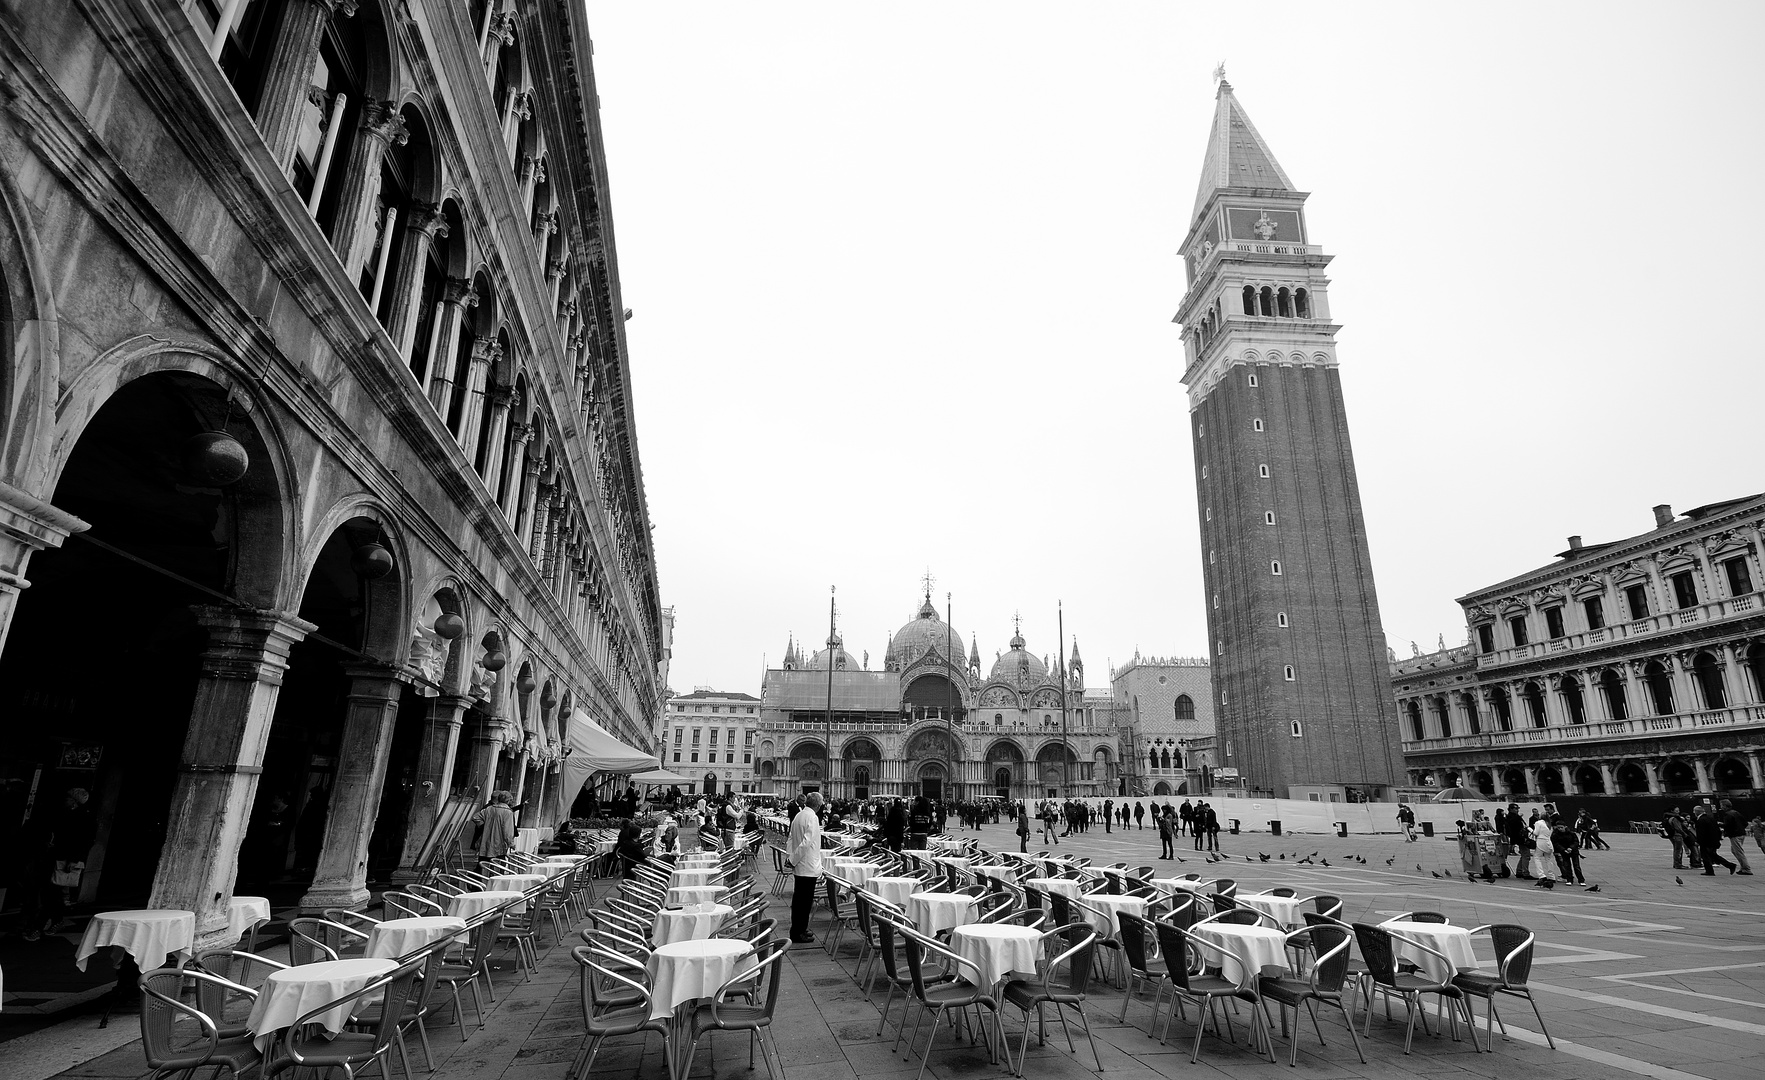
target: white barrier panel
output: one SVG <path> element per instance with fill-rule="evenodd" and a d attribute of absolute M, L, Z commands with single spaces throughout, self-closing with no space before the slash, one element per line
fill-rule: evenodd
<path fill-rule="evenodd" d="M 1242 833 L 1269 833 L 1271 821 L 1280 821 L 1284 833 L 1335 833 L 1337 821 L 1346 822 L 1349 835 L 1400 834 L 1397 802 L 1337 803 L 1279 799 L 1222 797 L 1218 795 L 1205 798 L 1215 810 L 1223 831 L 1229 831 L 1231 819 L 1239 819 Z M 1488 817 L 1511 802 L 1519 802 L 1523 814 L 1527 815 L 1543 801 L 1534 799 L 1511 799 L 1500 802 L 1409 803 L 1415 813 L 1418 835 L 1424 822 L 1433 822 L 1437 835 L 1456 833 L 1458 820 L 1470 820 L 1474 809 L 1483 809 Z M 1117 810 L 1125 802 L 1131 809 L 1136 802 L 1145 806 L 1149 814 L 1155 806 L 1169 805 L 1179 808 L 1186 797 L 1192 804 L 1203 799 L 1197 796 L 1155 796 L 1112 800 Z M 1103 799 L 1084 799 L 1079 801 L 1102 809 Z M 1573 805 L 1573 798 L 1558 800 L 1559 805 Z"/>

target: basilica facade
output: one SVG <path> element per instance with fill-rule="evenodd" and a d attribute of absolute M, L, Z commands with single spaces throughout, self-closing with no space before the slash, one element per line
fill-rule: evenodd
<path fill-rule="evenodd" d="M 1115 795 L 1119 788 L 1118 727 L 1114 711 L 1088 703 L 1083 690 L 1083 664 L 1075 642 L 1067 659 L 1035 656 L 1019 628 L 985 671 L 976 640 L 970 639 L 965 656 L 962 636 L 941 617 L 927 594 L 915 617 L 889 638 L 880 671 L 849 655 L 837 633 L 825 648 L 807 657 L 793 640 L 780 666 L 767 671 L 762 690 L 756 766 L 761 791 L 784 796 L 817 789 L 836 799 L 924 795 L 953 801 L 996 797 L 1015 800 Z"/>

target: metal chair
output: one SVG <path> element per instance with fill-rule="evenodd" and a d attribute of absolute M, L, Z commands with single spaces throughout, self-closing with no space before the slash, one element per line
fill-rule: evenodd
<path fill-rule="evenodd" d="M 1378 924 L 1382 926 L 1391 922 L 1404 921 L 1431 924 L 1450 924 L 1450 919 L 1442 913 L 1430 911 L 1412 911 L 1398 914 L 1383 920 Z"/>
<path fill-rule="evenodd" d="M 1426 1015 L 1421 1003 L 1421 994 L 1437 994 L 1453 1007 L 1447 1011 L 1452 1037 L 1458 1041 L 1456 1028 L 1459 1010 L 1463 1010 L 1476 1052 L 1481 1051 L 1465 992 L 1450 981 L 1439 982 L 1423 974 L 1397 971 L 1392 933 L 1381 926 L 1355 923 L 1353 929 L 1374 986 L 1389 995 L 1404 999 L 1407 1014 L 1405 1053 L 1410 1054 L 1416 1018 L 1420 1014 L 1425 1032 L 1428 1028 Z M 1443 954 L 1423 944 L 1411 941 L 1406 944 L 1435 956 L 1450 969 L 1451 964 Z M 1371 1011 L 1369 1006 L 1365 1028 L 1370 1031 Z"/>
<path fill-rule="evenodd" d="M 988 1043 L 990 1060 L 997 1062 L 997 1046 L 1000 1035 L 998 1020 L 999 1005 L 988 988 L 980 986 L 980 969 L 971 961 L 946 948 L 940 943 L 908 927 L 900 927 L 913 995 L 923 1008 L 908 1039 L 909 1058 L 917 1035 L 917 1029 L 926 1012 L 932 1013 L 934 1019 L 916 1080 L 922 1080 L 942 1017 L 947 1011 L 986 1007 L 994 1014 L 994 1027 Z M 956 977 L 947 982 L 932 982 L 925 977 L 926 963 L 929 958 L 935 958 Z M 985 1030 L 983 1015 L 976 1018 L 981 1030 Z M 972 978 L 955 973 L 972 972 Z"/>
<path fill-rule="evenodd" d="M 297 966 L 323 961 L 340 959 L 347 939 L 359 939 L 359 944 L 365 948 L 367 935 L 325 919 L 309 917 L 291 920 L 288 925 L 291 935 L 289 944 L 291 961 Z"/>
<path fill-rule="evenodd" d="M 484 1010 L 477 986 L 481 976 L 491 1000 L 495 1000 L 488 973 L 489 956 L 500 932 L 502 917 L 500 913 L 494 913 L 471 930 L 470 946 L 461 963 L 455 964 L 444 963 L 433 969 L 432 973 L 438 984 L 446 985 L 450 990 L 462 1041 L 466 1041 L 468 1037 L 464 1024 L 460 987 L 463 983 L 471 988 L 478 1019 L 478 1028 L 482 1029 L 484 1022 Z"/>
<path fill-rule="evenodd" d="M 1094 928 L 1085 923 L 1054 927 L 1044 932 L 1044 939 L 1053 939 L 1056 935 L 1069 942 L 1068 947 L 1040 966 L 1037 981 L 1014 980 L 1006 985 L 1001 998 L 1023 1012 L 1024 1027 L 1015 1072 L 1021 1076 L 1029 1038 L 1031 1009 L 1036 1013 L 1039 1046 L 1045 1044 L 1045 1022 L 1043 1006 L 1054 1003 L 1069 1044 L 1069 1052 L 1076 1053 L 1065 1019 L 1065 1009 L 1070 1007 L 1076 1010 L 1100 1073 L 1102 1066 L 1083 1006 L 1086 999 L 1093 962 L 1090 956 L 1099 938 Z M 1067 964 L 1068 978 L 1065 984 L 1057 984 L 1051 980 L 1062 963 Z M 1009 1044 L 1005 1041 L 1005 1046 L 1009 1063 Z"/>
<path fill-rule="evenodd" d="M 279 1053 L 263 1067 L 266 1077 L 291 1068 L 330 1070 L 342 1069 L 346 1076 L 353 1076 L 363 1067 L 377 1060 L 381 1061 L 383 1075 L 388 1075 L 383 1059 L 397 1038 L 404 1006 L 422 964 L 413 962 L 397 968 L 353 993 L 320 1006 L 297 1019 L 284 1035 Z M 345 1016 L 351 1011 L 350 1004 L 367 1002 L 383 994 L 384 1000 L 375 1030 L 369 1033 L 315 1034 L 319 1018 L 342 1006 Z"/>
<path fill-rule="evenodd" d="M 583 1025 L 583 1040 L 581 1048 L 564 1075 L 566 1080 L 588 1075 L 602 1042 L 607 1038 L 645 1032 L 665 1030 L 664 1021 L 649 1019 L 650 989 L 637 973 L 616 969 L 619 965 L 609 963 L 606 957 L 590 947 L 576 945 L 570 952 L 580 971 L 579 998 Z"/>
<path fill-rule="evenodd" d="M 1342 988 L 1348 977 L 1350 935 L 1348 929 L 1338 924 L 1324 924 L 1288 934 L 1289 944 L 1302 937 L 1316 953 L 1307 978 L 1302 980 L 1285 976 L 1259 978 L 1258 990 L 1263 1001 L 1274 1001 L 1281 1010 L 1283 1033 L 1287 1032 L 1285 1008 L 1293 1007 L 1294 1015 L 1291 1042 L 1290 1066 L 1296 1066 L 1299 1034 L 1299 1006 L 1304 1003 L 1322 1046 L 1324 1041 L 1315 1006 L 1316 1001 L 1332 1005 L 1343 1012 L 1344 1020 L 1361 1061 L 1367 1063 L 1353 1021 L 1342 1000 Z"/>
<path fill-rule="evenodd" d="M 1527 984 L 1535 946 L 1535 936 L 1528 928 L 1515 924 L 1489 924 L 1471 929 L 1472 935 L 1488 931 L 1496 953 L 1496 972 L 1478 971 L 1457 973 L 1452 980 L 1453 984 L 1468 995 L 1484 998 L 1488 1004 L 1487 1033 L 1493 1050 L 1493 1026 L 1501 1022 L 1495 1006 L 1495 995 L 1504 994 L 1525 998 L 1531 1006 L 1550 1047 L 1554 1050 L 1554 1042 Z M 1506 1035 L 1504 1023 L 1501 1030 Z"/>
<path fill-rule="evenodd" d="M 184 980 L 195 977 L 199 986 L 204 981 L 228 982 L 209 973 L 162 967 L 140 975 L 140 1012 L 143 1050 L 153 1080 L 181 1071 L 190 1076 L 196 1068 L 214 1067 L 216 1077 L 223 1068 L 238 1076 L 263 1062 L 249 1032 L 223 1037 L 211 1015 L 180 1000 Z M 201 1042 L 186 1042 L 179 1039 L 178 1024 L 196 1023 Z M 251 997 L 256 995 L 250 988 L 227 983 L 230 988 Z"/>
<path fill-rule="evenodd" d="M 399 962 L 419 964 L 419 976 L 410 985 L 408 995 L 401 1005 L 395 1036 L 401 1064 L 407 1080 L 412 1079 L 404 1036 L 412 1028 L 417 1031 L 428 1071 L 435 1071 L 430 1045 L 424 1021 L 434 1014 L 433 994 L 437 985 L 433 970 L 441 964 L 446 942 L 438 942 L 425 946 Z M 349 1018 L 349 1029 L 353 1031 L 374 1031 L 378 1029 L 389 999 L 383 996 L 380 1001 L 361 1007 Z"/>
<path fill-rule="evenodd" d="M 762 946 L 750 963 L 722 984 L 708 1003 L 694 1011 L 689 1045 L 684 1049 L 685 1060 L 689 1060 L 700 1035 L 715 1030 L 749 1031 L 750 1035 L 750 1053 L 749 1070 L 753 1068 L 754 1048 L 756 1041 L 765 1055 L 771 1080 L 785 1080 L 783 1065 L 770 1029 L 776 1009 L 781 983 L 780 963 L 789 944 L 778 940 Z M 764 1003 L 754 1003 L 754 991 L 764 981 Z M 738 994 L 747 997 L 747 1004 L 731 1004 L 727 999 Z"/>
<path fill-rule="evenodd" d="M 1246 970 L 1242 979 L 1234 983 L 1217 973 L 1229 957 L 1223 950 L 1173 925 L 1161 922 L 1155 925 L 1164 961 L 1176 995 L 1196 1002 L 1201 1013 L 1196 1023 L 1196 1035 L 1190 1063 L 1197 1063 L 1202 1039 L 1209 1019 L 1213 1020 L 1216 1037 L 1218 1032 L 1219 1015 L 1226 1015 L 1228 1039 L 1235 1043 L 1230 1016 L 1222 1010 L 1216 1014 L 1215 1004 L 1221 1000 L 1242 1000 L 1251 1003 L 1253 1016 L 1253 1049 L 1255 1033 L 1260 1031 L 1267 1041 L 1266 1018 L 1261 1010 L 1259 997 L 1254 987 L 1255 973 Z M 1159 1040 L 1164 1043 L 1177 1010 L 1173 1009 Z M 1209 966 L 1203 959 L 1209 954 L 1219 962 Z M 1266 1043 L 1272 1064 L 1274 1057 L 1271 1043 Z"/>
<path fill-rule="evenodd" d="M 1147 922 L 1143 919 L 1128 912 L 1120 912 L 1117 917 L 1120 925 L 1119 936 L 1126 963 L 1126 983 L 1122 1006 L 1118 1021 L 1124 1023 L 1129 1005 L 1133 1002 L 1136 985 L 1152 984 L 1155 990 L 1153 1019 L 1154 1027 L 1166 988 L 1167 978 L 1150 970 Z"/>

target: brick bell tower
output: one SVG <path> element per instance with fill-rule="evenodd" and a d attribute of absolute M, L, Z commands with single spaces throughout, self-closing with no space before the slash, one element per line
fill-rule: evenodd
<path fill-rule="evenodd" d="M 1338 369 L 1325 272 L 1330 259 L 1306 232 L 1305 193 L 1296 190 L 1222 77 L 1192 219 L 1182 250 L 1189 287 L 1175 319 L 1183 328 L 1208 617 L 1213 649 L 1212 680 L 1218 702 L 1216 764 L 1237 769 L 1246 788 L 1288 798 L 1386 796 L 1403 774 L 1394 700 Z"/>

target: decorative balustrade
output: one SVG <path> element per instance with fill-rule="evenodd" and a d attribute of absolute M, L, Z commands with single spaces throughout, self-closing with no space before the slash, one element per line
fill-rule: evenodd
<path fill-rule="evenodd" d="M 1765 725 L 1765 704 L 1750 704 L 1721 709 L 1577 724 L 1531 727 L 1469 735 L 1402 741 L 1405 753 L 1541 745 L 1567 745 L 1586 742 L 1661 736 L 1667 734 Z"/>
<path fill-rule="evenodd" d="M 1681 627 L 1743 617 L 1759 609 L 1760 593 L 1746 595 L 1715 600 L 1680 610 L 1664 612 L 1641 619 L 1611 625 L 1603 628 L 1572 633 L 1559 638 L 1501 649 L 1478 656 L 1477 667 L 1483 669 L 1565 654 L 1592 647 L 1610 645 L 1621 641 L 1645 637 Z"/>

